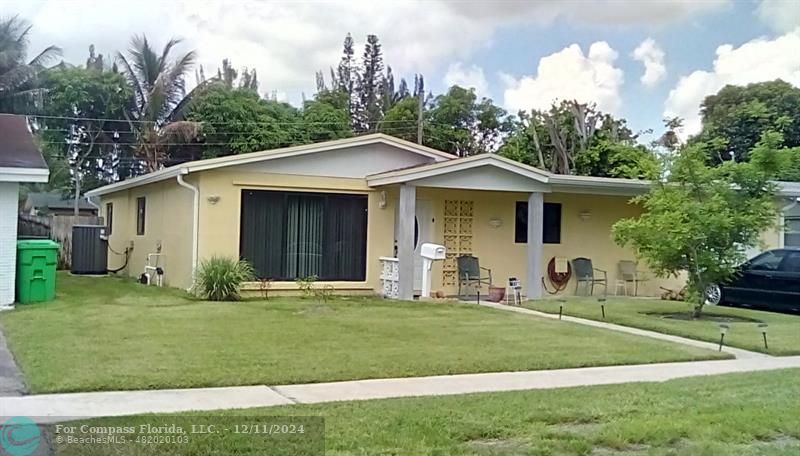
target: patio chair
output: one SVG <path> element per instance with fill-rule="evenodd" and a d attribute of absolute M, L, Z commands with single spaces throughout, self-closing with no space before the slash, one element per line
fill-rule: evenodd
<path fill-rule="evenodd" d="M 593 267 L 591 259 L 581 257 L 571 260 L 576 279 L 576 283 L 575 294 L 577 295 L 580 284 L 583 283 L 585 288 L 590 290 L 589 295 L 593 295 L 594 288 L 595 284 L 601 284 L 604 288 L 604 295 L 607 294 L 607 271 L 596 268 Z M 602 278 L 595 278 L 595 272 L 602 273 Z"/>
<path fill-rule="evenodd" d="M 458 296 L 462 297 L 462 287 L 477 286 L 479 290 L 481 285 L 485 283 L 488 287 L 492 285 L 492 276 L 491 269 L 480 267 L 478 258 L 470 255 L 457 256 L 458 282 Z"/>
<path fill-rule="evenodd" d="M 626 296 L 628 293 L 627 283 L 632 283 L 634 287 L 634 292 L 633 296 L 638 296 L 638 286 L 640 282 L 644 282 L 649 280 L 637 268 L 637 263 L 630 260 L 623 260 L 618 263 L 617 287 L 615 289 L 615 294 L 616 294 L 620 285 L 622 286 L 625 291 Z"/>

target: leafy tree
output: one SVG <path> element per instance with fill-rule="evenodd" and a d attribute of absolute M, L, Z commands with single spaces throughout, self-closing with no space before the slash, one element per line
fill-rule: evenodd
<path fill-rule="evenodd" d="M 304 103 L 302 118 L 304 125 L 304 138 L 306 142 L 318 142 L 349 137 L 353 135 L 347 109 L 348 99 L 347 94 L 341 91 L 331 91 L 327 90 L 317 94 L 314 100 L 309 100 Z"/>
<path fill-rule="evenodd" d="M 761 139 L 756 145 L 750 153 L 751 163 L 767 172 L 771 178 L 781 181 L 800 181 L 800 147 L 786 148 L 781 146 L 784 142 L 783 134 L 776 132 L 768 131 L 763 133 Z"/>
<path fill-rule="evenodd" d="M 614 239 L 620 246 L 631 245 L 655 273 L 661 276 L 676 275 L 684 271 L 688 273 L 687 298 L 692 304 L 694 318 L 700 317 L 705 301 L 704 291 L 708 285 L 726 280 L 734 274 L 738 265 L 745 260 L 744 249 L 758 245 L 761 233 L 775 221 L 774 189 L 765 170 L 751 164 L 728 162 L 718 167 L 707 167 L 705 151 L 697 147 L 688 147 L 681 151 L 670 163 L 665 172 L 666 180 L 655 185 L 649 193 L 633 200 L 645 209 L 641 217 L 619 220 L 612 229 Z"/>
<path fill-rule="evenodd" d="M 697 136 L 691 139 L 689 143 L 701 145 L 707 151 L 709 163 L 717 164 L 727 160 L 745 161 L 749 160 L 749 153 L 760 139 L 763 132 L 770 131 L 781 133 L 784 141 L 783 146 L 791 148 L 800 146 L 800 89 L 780 80 L 750 84 L 746 86 L 725 86 L 715 95 L 708 96 L 701 105 L 703 128 Z"/>
<path fill-rule="evenodd" d="M 297 125 L 301 119 L 298 111 L 287 104 L 261 99 L 255 91 L 244 89 L 232 89 L 221 84 L 210 88 L 194 98 L 190 104 L 186 116 L 188 120 L 201 124 L 205 144 L 195 147 L 202 150 L 202 159 L 232 154 L 237 154 L 287 146 L 297 144 L 300 140 L 301 134 Z M 201 157 L 183 157 L 188 160 Z"/>
<path fill-rule="evenodd" d="M 157 171 L 167 159 L 172 145 L 181 145 L 196 141 L 200 134 L 200 127 L 196 124 L 181 121 L 185 109 L 194 94 L 205 89 L 209 82 L 201 83 L 187 95 L 185 91 L 185 77 L 195 62 L 196 56 L 194 51 L 181 54 L 173 60 L 171 56 L 173 50 L 182 40 L 170 39 L 159 54 L 144 35 L 132 37 L 131 46 L 126 55 L 118 53 L 117 58 L 133 92 L 133 99 L 129 111 L 132 130 L 136 132 L 138 156 L 144 161 L 147 172 Z"/>
<path fill-rule="evenodd" d="M 600 139 L 585 151 L 576 156 L 576 170 L 578 174 L 599 177 L 639 179 L 658 179 L 660 169 L 658 161 L 654 154 L 643 145 L 631 144 L 604 139 Z"/>
<path fill-rule="evenodd" d="M 29 110 L 36 98 L 42 95 L 39 77 L 48 63 L 52 61 L 61 55 L 61 49 L 52 45 L 47 47 L 32 59 L 26 63 L 29 41 L 29 36 L 32 26 L 26 21 L 16 16 L 0 19 L 0 110 L 7 112 L 25 112 Z"/>
<path fill-rule="evenodd" d="M 564 101 L 545 111 L 520 112 L 518 118 L 512 122 L 512 132 L 498 151 L 501 155 L 560 174 L 583 174 L 607 177 L 637 177 L 652 176 L 657 165 L 654 154 L 646 148 L 636 145 L 637 136 L 628 128 L 624 119 L 617 119 L 596 109 L 593 105 L 582 104 L 575 101 Z"/>
<path fill-rule="evenodd" d="M 414 142 L 417 140 L 417 130 L 419 107 L 419 102 L 417 96 L 403 98 L 393 105 L 386 113 L 384 119 L 379 128 L 379 131 L 399 138 Z M 430 126 L 425 129 L 430 133 Z"/>
<path fill-rule="evenodd" d="M 114 181 L 113 169 L 118 165 L 123 153 L 118 144 L 120 123 L 106 120 L 122 118 L 127 103 L 131 94 L 123 77 L 118 73 L 103 71 L 95 67 L 90 69 L 76 68 L 64 68 L 49 72 L 46 84 L 47 92 L 42 106 L 46 116 L 37 121 L 49 155 L 56 157 L 59 162 L 68 165 L 71 178 L 70 185 L 74 199 L 74 207 L 76 216 L 81 192 Z"/>
<path fill-rule="evenodd" d="M 485 98 L 478 102 L 474 90 L 456 86 L 452 86 L 447 93 L 436 97 L 426 118 L 429 128 L 424 141 L 426 145 L 461 156 L 467 156 L 487 152 L 494 152 L 500 145 L 504 133 L 510 130 L 511 126 L 507 118 L 505 110 L 493 104 L 492 100 Z"/>

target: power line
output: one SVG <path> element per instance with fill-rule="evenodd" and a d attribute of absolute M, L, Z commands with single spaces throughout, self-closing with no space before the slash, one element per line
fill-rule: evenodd
<path fill-rule="evenodd" d="M 257 121 L 248 122 L 232 121 L 218 122 L 196 121 L 196 123 L 211 125 L 230 125 L 234 124 L 241 125 L 344 125 L 346 122 L 330 121 L 317 121 L 313 122 L 305 121 L 281 122 L 255 122 Z M 153 124 L 160 123 L 156 121 L 137 120 L 102 118 L 79 117 L 71 116 L 59 116 L 28 114 L 23 114 L 29 117 L 44 119 L 68 120 L 77 121 L 94 121 L 113 122 L 130 123 Z M 406 123 L 416 125 L 417 120 L 378 120 L 374 121 L 364 121 L 359 123 L 374 124 L 397 123 Z M 429 124 L 432 122 L 425 122 Z"/>

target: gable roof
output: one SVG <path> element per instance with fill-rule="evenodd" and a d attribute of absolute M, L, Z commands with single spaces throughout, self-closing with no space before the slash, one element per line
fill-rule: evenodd
<path fill-rule="evenodd" d="M 408 182 L 426 178 L 439 176 L 445 174 L 488 166 L 492 166 L 543 183 L 547 183 L 550 176 L 550 173 L 495 154 L 479 154 L 471 156 L 438 163 L 427 164 L 414 167 L 380 173 L 367 176 L 368 186 L 376 186 Z"/>
<path fill-rule="evenodd" d="M 92 190 L 87 192 L 87 196 L 98 196 L 172 178 L 190 173 L 271 160 L 293 157 L 360 146 L 376 144 L 385 144 L 432 159 L 438 162 L 458 158 L 453 155 L 431 148 L 380 133 L 356 137 L 290 147 L 188 162 Z"/>
<path fill-rule="evenodd" d="M 60 192 L 54 191 L 52 192 L 32 192 L 28 193 L 27 198 L 24 204 L 24 208 L 28 210 L 32 208 L 39 210 L 70 209 L 74 209 L 74 200 L 70 198 L 65 198 Z M 78 203 L 79 210 L 96 210 L 96 208 L 81 198 Z"/>
<path fill-rule="evenodd" d="M 555 174 L 491 153 L 487 153 L 453 160 L 446 162 L 421 165 L 415 167 L 375 174 L 366 177 L 369 186 L 378 186 L 402 183 L 411 183 L 415 181 L 432 178 L 462 171 L 484 167 L 493 167 L 534 181 L 538 184 L 543 184 L 552 191 L 586 193 L 633 195 L 646 192 L 653 183 L 648 180 L 609 178 Z"/>
<path fill-rule="evenodd" d="M 8 114 L 0 114 L 0 181 L 29 182 L 47 182 L 49 173 L 48 167 L 39 149 L 34 142 L 32 135 L 28 128 L 27 119 L 23 116 Z"/>

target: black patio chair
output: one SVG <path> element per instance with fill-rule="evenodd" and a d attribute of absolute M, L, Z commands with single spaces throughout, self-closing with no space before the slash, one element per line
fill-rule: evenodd
<path fill-rule="evenodd" d="M 462 297 L 462 287 L 477 286 L 479 290 L 482 283 L 488 286 L 492 286 L 492 276 L 491 269 L 480 267 L 478 258 L 470 255 L 457 256 L 458 280 L 458 296 Z"/>
<path fill-rule="evenodd" d="M 584 288 L 589 290 L 589 295 L 593 295 L 594 288 L 595 284 L 600 284 L 604 286 L 604 295 L 607 294 L 607 271 L 593 267 L 592 260 L 584 257 L 580 257 L 572 260 L 572 265 L 576 280 L 575 294 L 578 295 L 579 286 L 582 282 L 584 284 Z M 602 273 L 602 278 L 595 278 L 595 272 Z"/>

